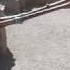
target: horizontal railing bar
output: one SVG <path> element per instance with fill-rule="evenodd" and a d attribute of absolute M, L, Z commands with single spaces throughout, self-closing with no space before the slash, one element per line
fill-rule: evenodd
<path fill-rule="evenodd" d="M 48 7 L 46 6 L 48 5 L 46 5 L 42 7 L 37 9 L 38 10 L 32 11 L 25 13 L 24 12 L 16 15 L 8 16 L 0 17 L 0 19 L 6 19 L 15 18 L 13 17 L 18 18 L 20 16 L 22 16 L 30 14 L 37 11 L 41 10 Z M 50 4 L 49 3 L 49 7 L 53 6 L 60 3 L 65 2 L 65 0 L 61 0 L 54 3 Z"/>
<path fill-rule="evenodd" d="M 0 24 L 3 23 L 15 20 L 28 17 L 36 14 L 45 12 L 46 11 L 47 12 L 61 7 L 66 6 L 70 4 L 70 2 L 67 2 L 60 5 L 58 5 L 48 8 L 46 8 L 42 10 L 34 12 L 24 15 L 18 16 L 20 17 L 14 17 L 13 19 L 13 17 L 9 19 L 6 19 L 2 21 L 0 21 Z"/>

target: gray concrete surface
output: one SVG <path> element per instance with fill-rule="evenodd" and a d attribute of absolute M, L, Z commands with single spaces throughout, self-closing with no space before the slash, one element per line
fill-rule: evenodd
<path fill-rule="evenodd" d="M 10 49 L 13 54 L 15 59 L 16 59 L 15 64 L 15 66 L 11 69 L 14 70 L 70 70 L 70 9 L 61 9 L 47 14 L 45 14 L 41 16 L 36 17 L 23 22 L 23 24 L 11 25 L 6 27 L 7 41 L 7 45 L 9 49 Z"/>

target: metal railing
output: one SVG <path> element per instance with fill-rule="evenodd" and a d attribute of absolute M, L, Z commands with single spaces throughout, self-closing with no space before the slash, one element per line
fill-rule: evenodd
<path fill-rule="evenodd" d="M 38 14 L 45 13 L 43 12 L 48 12 L 54 10 L 65 6 L 70 5 L 70 1 L 65 0 L 62 0 L 52 3 L 49 4 L 35 10 L 29 11 L 31 12 L 23 13 L 25 12 L 21 13 L 15 15 L 9 16 L 0 17 L 0 26 L 2 24 L 6 24 L 8 22 L 15 21 L 21 19 L 25 19 L 26 17 L 26 19 L 30 17 L 30 16 L 34 16 Z M 10 24 L 9 22 L 8 24 Z"/>

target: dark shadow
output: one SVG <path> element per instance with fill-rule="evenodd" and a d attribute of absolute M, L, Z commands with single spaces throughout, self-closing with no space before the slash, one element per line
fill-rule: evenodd
<path fill-rule="evenodd" d="M 9 49 L 8 49 L 6 41 L 6 32 L 4 27 L 0 28 L 0 70 L 11 70 L 11 68 L 15 65 L 14 61 L 15 63 L 15 58 L 14 60 L 13 55 Z"/>

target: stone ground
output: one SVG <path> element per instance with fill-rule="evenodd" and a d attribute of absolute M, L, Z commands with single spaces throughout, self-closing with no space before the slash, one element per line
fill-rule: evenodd
<path fill-rule="evenodd" d="M 13 53 L 15 60 L 16 58 L 15 65 L 12 69 L 13 70 L 70 70 L 70 9 L 61 9 L 47 14 L 46 14 L 30 19 L 23 22 L 23 24 L 11 25 L 7 26 L 6 29 L 7 41 L 7 45 L 10 50 Z"/>

